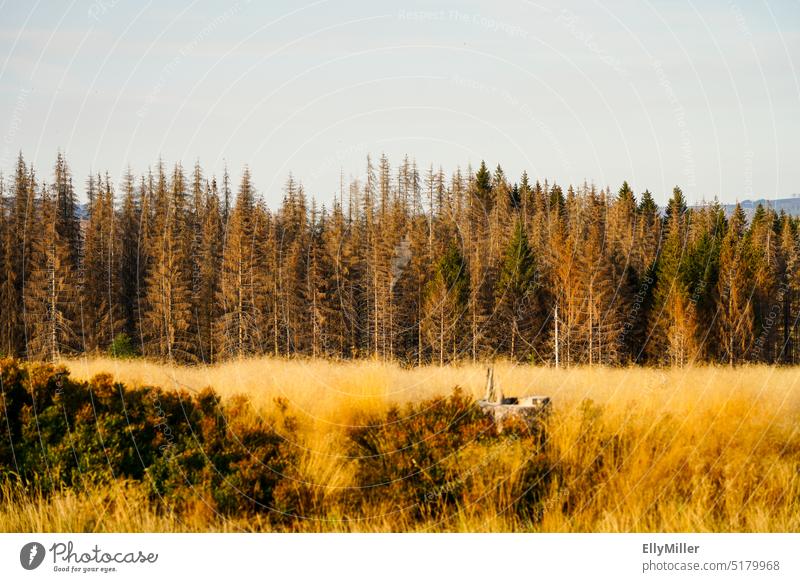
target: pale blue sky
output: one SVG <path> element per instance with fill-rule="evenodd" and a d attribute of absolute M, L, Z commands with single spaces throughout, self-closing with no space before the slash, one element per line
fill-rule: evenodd
<path fill-rule="evenodd" d="M 501 2 L 254 1 L 222 2 L 102 0 L 0 2 L 0 167 L 7 175 L 19 149 L 49 178 L 57 149 L 65 151 L 80 184 L 88 172 L 108 169 L 115 179 L 127 165 L 144 172 L 161 155 L 169 162 L 180 160 L 189 168 L 198 157 L 208 170 L 219 173 L 226 159 L 235 175 L 249 163 L 258 188 L 271 206 L 280 200 L 282 184 L 291 170 L 323 202 L 338 189 L 340 166 L 348 176 L 362 173 L 366 154 L 386 152 L 395 165 L 408 152 L 424 167 L 432 162 L 449 170 L 485 159 L 516 179 L 522 171 L 561 183 L 590 181 L 615 188 L 626 178 L 638 192 L 648 187 L 663 204 L 673 185 L 680 184 L 691 201 L 718 196 L 726 202 L 756 196 L 781 197 L 800 192 L 800 1 L 656 1 L 572 2 L 510 0 Z"/>

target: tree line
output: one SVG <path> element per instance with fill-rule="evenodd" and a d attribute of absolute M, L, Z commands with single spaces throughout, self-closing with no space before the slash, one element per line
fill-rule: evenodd
<path fill-rule="evenodd" d="M 256 355 L 386 359 L 415 365 L 501 357 L 537 363 L 585 364 L 796 363 L 800 298 L 798 219 L 760 206 L 749 222 L 740 206 L 728 218 L 718 202 L 690 208 L 678 186 L 662 210 L 648 190 L 637 196 L 626 182 L 616 192 L 586 184 L 565 188 L 547 181 L 510 180 L 500 167 L 457 170 L 448 176 L 441 168 L 420 169 L 407 156 L 394 171 L 385 155 L 375 162 L 368 156 L 364 174 L 343 184 L 330 206 L 319 205 L 291 175 L 286 182 L 281 205 L 271 210 L 257 193 L 247 167 L 235 187 L 226 169 L 221 179 L 206 175 L 198 162 L 188 174 L 179 163 L 168 169 L 163 162 L 139 177 L 129 170 L 115 187 L 107 174 L 88 176 L 83 207 L 78 201 L 67 160 L 59 153 L 49 184 L 19 155 L 13 176 L 0 179 L 0 354 L 46 360 L 87 353 L 124 353 L 185 362 L 211 362 Z"/>

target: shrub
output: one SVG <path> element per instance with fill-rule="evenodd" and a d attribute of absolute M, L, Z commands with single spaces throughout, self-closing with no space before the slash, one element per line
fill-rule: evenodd
<path fill-rule="evenodd" d="M 224 405 L 210 388 L 195 395 L 184 391 L 167 391 L 151 387 L 127 388 L 101 373 L 89 382 L 77 382 L 69 378 L 65 369 L 41 364 L 20 365 L 11 359 L 0 362 L 0 379 L 5 397 L 0 403 L 0 415 L 8 419 L 9 439 L 0 439 L 0 481 L 15 480 L 26 488 L 46 493 L 65 488 L 87 489 L 118 478 L 152 485 L 153 496 L 178 509 L 189 499 L 199 500 L 213 511 L 228 515 L 272 511 L 273 494 L 285 470 L 293 465 L 293 451 L 269 419 L 250 417 L 247 400 L 235 399 Z M 283 422 L 283 430 L 291 430 L 291 423 Z"/>
<path fill-rule="evenodd" d="M 385 510 L 408 512 L 416 518 L 437 514 L 458 502 L 465 484 L 461 477 L 460 454 L 467 445 L 497 438 L 491 420 L 474 406 L 473 402 L 457 388 L 451 396 L 435 398 L 406 406 L 403 410 L 392 406 L 384 416 L 373 416 L 360 419 L 359 424 L 348 431 L 350 444 L 348 453 L 356 462 L 356 490 L 352 495 L 354 504 L 380 506 L 390 505 Z"/>
<path fill-rule="evenodd" d="M 114 358 L 126 359 L 136 357 L 138 353 L 129 335 L 123 332 L 116 335 L 109 347 L 109 355 Z"/>

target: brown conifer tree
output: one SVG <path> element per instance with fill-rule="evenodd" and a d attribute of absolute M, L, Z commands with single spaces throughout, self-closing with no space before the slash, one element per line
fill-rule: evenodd
<path fill-rule="evenodd" d="M 82 346 L 78 335 L 78 315 L 79 275 L 76 263 L 75 235 L 79 232 L 73 205 L 66 198 L 74 199 L 66 166 L 60 155 L 56 165 L 56 180 L 52 187 L 42 186 L 41 196 L 35 208 L 31 224 L 35 227 L 30 263 L 30 280 L 25 284 L 23 293 L 26 340 L 26 354 L 31 358 L 52 361 L 80 350 Z M 32 191 L 36 190 L 36 179 L 31 175 L 29 185 Z M 64 209 L 72 208 L 72 216 Z"/>
<path fill-rule="evenodd" d="M 169 185 L 163 167 L 160 162 L 154 196 L 154 206 L 151 239 L 148 244 L 149 261 L 146 287 L 146 305 L 142 328 L 147 353 L 153 356 L 183 361 L 196 359 L 192 317 L 192 263 L 190 255 L 191 233 L 188 225 L 185 180 L 181 165 L 176 165 Z"/>
<path fill-rule="evenodd" d="M 250 178 L 249 170 L 245 169 L 240 185 L 236 203 L 229 218 L 228 229 L 223 250 L 217 301 L 220 313 L 215 326 L 215 335 L 218 353 L 224 357 L 244 357 L 255 352 L 260 344 L 259 324 L 260 320 L 256 305 L 256 281 L 257 273 L 255 239 L 254 193 Z"/>
<path fill-rule="evenodd" d="M 119 244 L 119 232 L 114 205 L 114 196 L 110 179 L 107 174 L 104 180 L 98 176 L 96 184 L 90 177 L 89 185 L 90 197 L 89 216 L 85 234 L 82 297 L 81 303 L 83 311 L 83 338 L 85 351 L 101 350 L 108 347 L 122 328 L 124 323 L 120 313 L 122 298 L 120 294 L 121 254 Z"/>
<path fill-rule="evenodd" d="M 750 245 L 746 235 L 746 218 L 743 210 L 738 203 L 728 224 L 726 233 L 722 243 L 720 258 L 720 271 L 718 283 L 720 301 L 719 322 L 719 336 L 724 360 L 732 365 L 746 359 L 753 340 L 754 315 L 751 297 L 753 286 L 753 276 Z"/>
<path fill-rule="evenodd" d="M 119 316 L 122 322 L 121 329 L 131 340 L 138 337 L 138 300 L 144 276 L 144 240 L 141 229 L 144 223 L 141 216 L 145 211 L 145 187 L 143 182 L 137 197 L 135 179 L 132 171 L 128 168 L 123 179 L 123 199 L 118 221 L 120 270 L 119 277 L 119 289 L 120 297 Z"/>

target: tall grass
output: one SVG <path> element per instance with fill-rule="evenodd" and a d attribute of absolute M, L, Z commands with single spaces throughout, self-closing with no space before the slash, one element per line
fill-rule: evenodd
<path fill-rule="evenodd" d="M 497 363 L 494 375 L 507 395 L 544 394 L 554 402 L 543 445 L 526 438 L 453 440 L 452 451 L 426 451 L 433 464 L 423 467 L 419 443 L 412 443 L 410 456 L 391 448 L 405 437 L 427 442 L 432 437 L 416 424 L 411 437 L 388 431 L 375 433 L 384 466 L 399 469 L 397 484 L 380 482 L 378 464 L 365 473 L 362 450 L 353 447 L 353 435 L 370 423 L 387 426 L 429 412 L 431 398 L 449 395 L 457 384 L 472 398 L 482 396 L 486 370 L 481 364 L 409 369 L 386 363 L 253 359 L 206 367 L 181 367 L 136 360 L 83 359 L 63 362 L 75 378 L 88 379 L 101 371 L 128 385 L 199 391 L 209 385 L 226 401 L 243 394 L 253 417 L 271 414 L 276 406 L 288 408 L 298 424 L 290 437 L 298 457 L 286 489 L 292 518 L 278 527 L 295 531 L 800 531 L 800 369 L 764 367 L 708 367 L 673 369 L 544 368 Z M 0 506 L 0 531 L 226 531 L 276 529 L 275 523 L 258 515 L 221 517 L 200 506 L 176 516 L 151 501 L 138 502 L 141 486 L 120 483 L 109 489 L 78 493 L 69 489 L 46 497 L 7 491 Z M 403 497 L 397 492 L 413 483 L 423 497 Z M 397 416 L 386 415 L 397 406 Z"/>

